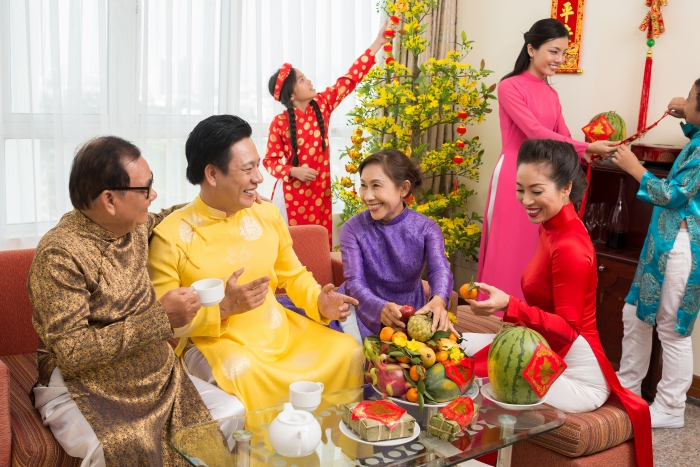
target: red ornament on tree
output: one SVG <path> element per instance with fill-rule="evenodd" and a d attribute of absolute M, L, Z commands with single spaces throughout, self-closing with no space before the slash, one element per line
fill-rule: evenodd
<path fill-rule="evenodd" d="M 458 112 L 458 118 L 461 119 L 466 119 L 468 117 L 468 113 L 465 111 L 463 110 Z"/>
<path fill-rule="evenodd" d="M 464 160 L 461 156 L 457 155 L 453 158 L 453 162 L 458 165 L 462 163 Z"/>
<path fill-rule="evenodd" d="M 458 134 L 462 135 L 466 133 L 467 130 L 465 126 L 463 125 L 459 125 L 456 130 Z"/>
<path fill-rule="evenodd" d="M 387 52 L 391 52 L 393 49 L 393 47 L 391 43 L 387 42 L 383 47 L 384 51 Z"/>
<path fill-rule="evenodd" d="M 457 140 L 455 144 L 458 149 L 460 149 L 464 148 L 465 144 L 464 141 L 460 140 Z"/>
<path fill-rule="evenodd" d="M 395 35 L 395 31 L 391 28 L 387 28 L 384 32 L 384 36 L 389 39 L 394 37 Z"/>
<path fill-rule="evenodd" d="M 400 20 L 399 20 L 398 16 L 394 15 L 393 15 L 389 18 L 392 24 L 398 24 Z"/>
<path fill-rule="evenodd" d="M 393 59 L 395 58 L 391 57 L 392 56 L 386 58 L 385 63 L 388 65 L 395 60 Z"/>

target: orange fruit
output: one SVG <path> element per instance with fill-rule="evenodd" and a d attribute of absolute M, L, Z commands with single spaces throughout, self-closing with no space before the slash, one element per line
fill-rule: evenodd
<path fill-rule="evenodd" d="M 448 355 L 446 351 L 441 351 L 443 350 L 436 352 L 436 361 L 438 362 L 442 362 L 448 359 Z"/>
<path fill-rule="evenodd" d="M 418 392 L 416 388 L 411 388 L 407 391 L 406 395 L 406 399 L 410 402 L 412 402 L 417 403 L 419 399 L 418 396 Z"/>
<path fill-rule="evenodd" d="M 420 379 L 425 379 L 424 375 L 425 371 L 424 370 L 422 371 L 423 375 L 420 374 L 418 365 L 414 365 L 409 369 L 409 374 L 410 378 L 414 381 L 418 381 Z"/>
<path fill-rule="evenodd" d="M 458 338 L 459 337 L 454 334 L 455 333 L 450 333 L 449 339 L 453 341 L 454 342 L 456 342 Z"/>
<path fill-rule="evenodd" d="M 380 340 L 382 341 L 391 342 L 392 340 L 392 336 L 393 336 L 395 332 L 393 328 L 389 327 L 385 327 L 381 330 L 380 335 Z"/>
<path fill-rule="evenodd" d="M 410 361 L 409 357 L 405 357 L 406 356 L 402 357 L 396 357 L 396 360 L 401 363 L 409 363 Z"/>
<path fill-rule="evenodd" d="M 407 341 L 408 339 L 407 335 L 403 332 L 395 332 L 392 336 L 391 340 L 392 340 L 395 344 L 398 339 L 403 339 Z"/>
<path fill-rule="evenodd" d="M 459 292 L 461 296 L 465 299 L 476 299 L 479 292 L 479 288 L 475 286 L 472 282 L 468 284 L 463 284 L 460 288 Z"/>

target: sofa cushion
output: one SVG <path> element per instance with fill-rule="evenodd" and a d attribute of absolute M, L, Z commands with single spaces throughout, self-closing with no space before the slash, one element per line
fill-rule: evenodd
<path fill-rule="evenodd" d="M 81 460 L 67 455 L 57 442 L 49 428 L 44 426 L 38 413 L 30 401 L 29 393 L 34 384 L 37 377 L 36 354 L 25 354 L 21 355 L 5 356 L 0 357 L 9 369 L 10 377 L 10 408 L 12 448 L 11 458 L 13 467 L 28 466 L 80 466 Z"/>
<path fill-rule="evenodd" d="M 630 440 L 613 448 L 587 456 L 571 458 L 537 445 L 532 441 L 538 438 L 532 440 L 518 443 L 513 446 L 513 450 L 511 467 L 599 467 L 603 466 L 626 467 L 636 467 L 634 445 L 634 441 Z"/>
<path fill-rule="evenodd" d="M 593 412 L 574 414 L 567 414 L 567 421 L 563 426 L 534 438 L 532 442 L 562 454 L 569 457 L 576 457 L 590 455 L 619 445 L 633 437 L 633 430 L 631 421 L 619 400 L 615 396 L 611 396 L 603 406 Z"/>
<path fill-rule="evenodd" d="M 463 332 L 494 334 L 500 332 L 503 324 L 502 319 L 494 316 L 478 316 L 473 313 L 468 305 L 457 305 L 456 315 L 458 322 L 455 327 L 458 331 Z"/>
<path fill-rule="evenodd" d="M 29 271 L 34 255 L 34 249 L 26 249 L 24 250 L 16 250 L 0 251 L 0 289 L 2 293 L 2 300 L 0 300 L 0 315 L 3 321 L 3 326 L 0 332 L 0 355 L 9 355 L 35 352 L 38 347 L 38 336 L 32 324 L 32 307 L 28 295 L 26 285 Z"/>

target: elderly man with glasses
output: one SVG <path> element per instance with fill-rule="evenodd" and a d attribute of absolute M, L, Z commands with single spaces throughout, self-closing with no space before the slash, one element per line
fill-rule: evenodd
<path fill-rule="evenodd" d="M 118 137 L 109 136 L 92 139 L 79 149 L 74 159 L 69 181 L 70 198 L 74 208 L 39 242 L 28 280 L 28 291 L 34 309 L 33 322 L 40 339 L 38 354 L 39 377 L 33 392 L 35 406 L 69 456 L 84 458 L 82 466 L 125 465 L 185 465 L 168 445 L 172 434 L 183 427 L 231 415 L 238 401 L 215 386 L 186 375 L 167 341 L 173 336 L 173 329 L 189 324 L 201 306 L 192 287 L 177 288 L 157 298 L 147 272 L 148 242 L 154 227 L 178 206 L 154 215 L 147 210 L 158 194 L 152 189 L 153 177 L 148 164 L 136 146 Z"/>

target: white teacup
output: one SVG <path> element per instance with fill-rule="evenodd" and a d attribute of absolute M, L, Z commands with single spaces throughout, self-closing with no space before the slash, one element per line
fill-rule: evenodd
<path fill-rule="evenodd" d="M 317 382 L 300 381 L 290 384 L 289 391 L 289 398 L 292 405 L 295 409 L 309 412 L 313 412 L 320 405 L 322 393 L 324 389 L 323 383 Z"/>
<path fill-rule="evenodd" d="M 222 301 L 225 295 L 224 282 L 220 279 L 211 278 L 213 279 L 205 279 L 194 282 L 192 285 L 202 306 L 212 306 L 217 304 Z"/>

